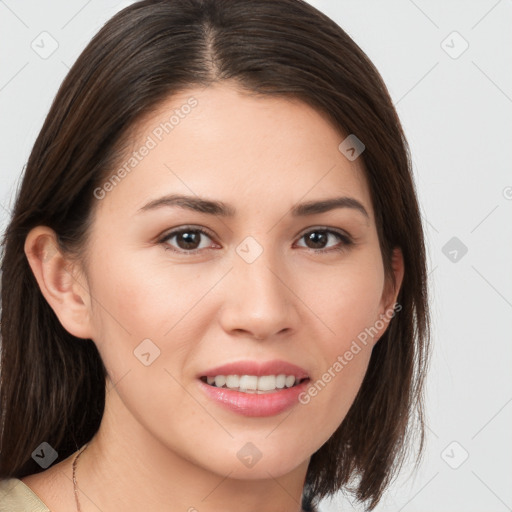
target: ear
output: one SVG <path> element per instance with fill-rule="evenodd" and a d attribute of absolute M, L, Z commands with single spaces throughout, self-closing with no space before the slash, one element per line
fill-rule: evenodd
<path fill-rule="evenodd" d="M 404 275 L 404 267 L 403 254 L 400 248 L 396 246 L 393 250 L 391 262 L 394 283 L 391 277 L 386 279 L 380 305 L 379 316 L 375 323 L 378 333 L 375 337 L 375 343 L 383 335 L 387 328 L 390 321 L 401 308 L 401 305 L 396 304 L 398 295 L 400 291 Z"/>
<path fill-rule="evenodd" d="M 390 309 L 393 309 L 395 304 L 403 281 L 404 273 L 404 264 L 402 251 L 399 247 L 395 247 L 392 254 L 391 263 L 394 282 L 390 279 L 385 281 L 386 283 L 382 298 L 381 305 L 384 310 L 380 312 L 383 314 Z"/>
<path fill-rule="evenodd" d="M 71 334 L 80 338 L 92 338 L 91 301 L 87 282 L 70 260 L 65 258 L 57 242 L 56 234 L 51 228 L 44 226 L 37 226 L 30 231 L 25 240 L 24 250 L 33 273 L 37 281 L 42 294 L 55 313 L 63 327 Z"/>

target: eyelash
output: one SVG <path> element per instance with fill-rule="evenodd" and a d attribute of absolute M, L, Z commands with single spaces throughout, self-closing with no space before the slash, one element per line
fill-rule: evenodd
<path fill-rule="evenodd" d="M 187 232 L 198 232 L 211 239 L 214 237 L 209 232 L 202 228 L 191 226 L 186 226 L 168 233 L 158 240 L 158 243 L 163 245 L 165 250 L 169 250 L 175 253 L 193 256 L 204 249 L 184 250 L 178 250 L 171 247 L 166 243 L 175 236 Z M 354 244 L 353 240 L 350 236 L 343 232 L 324 227 L 317 227 L 303 233 L 299 238 L 300 240 L 308 234 L 315 232 L 335 234 L 342 243 L 342 245 L 338 247 L 326 249 L 309 249 L 311 251 L 315 253 L 327 254 L 334 252 L 341 252 L 345 250 L 350 246 Z M 307 247 L 302 247 L 307 249 Z"/>

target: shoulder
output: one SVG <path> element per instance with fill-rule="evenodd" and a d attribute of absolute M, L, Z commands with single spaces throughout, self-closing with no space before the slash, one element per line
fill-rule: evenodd
<path fill-rule="evenodd" d="M 0 512 L 50 512 L 50 510 L 45 504 L 27 485 L 17 478 L 9 478 L 5 479 L 0 479 Z"/>

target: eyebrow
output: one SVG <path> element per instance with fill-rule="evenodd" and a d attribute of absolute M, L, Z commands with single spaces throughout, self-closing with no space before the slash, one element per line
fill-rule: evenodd
<path fill-rule="evenodd" d="M 224 217 L 232 217 L 236 215 L 236 208 L 221 201 L 204 199 L 196 196 L 183 195 L 179 194 L 171 194 L 150 201 L 139 209 L 139 213 L 157 209 L 164 207 L 178 207 L 206 214 Z M 300 217 L 318 214 L 339 208 L 349 208 L 359 212 L 369 219 L 369 214 L 361 202 L 354 198 L 345 196 L 306 202 L 295 205 L 291 210 L 292 217 Z"/>

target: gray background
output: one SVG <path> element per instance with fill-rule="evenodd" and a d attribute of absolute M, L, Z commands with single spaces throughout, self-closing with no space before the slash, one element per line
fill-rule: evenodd
<path fill-rule="evenodd" d="M 432 300 L 434 353 L 427 387 L 429 434 L 426 456 L 417 473 L 406 469 L 390 488 L 376 511 L 411 512 L 512 511 L 512 345 L 511 341 L 512 283 L 512 175 L 510 167 L 512 159 L 512 0 L 451 1 L 401 0 L 386 1 L 352 0 L 311 0 L 312 4 L 331 16 L 365 51 L 383 75 L 403 124 L 412 152 L 415 176 L 426 228 Z M 113 13 L 132 2 L 88 0 L 56 1 L 0 0 L 0 207 L 0 228 L 4 231 L 20 174 L 53 98 L 68 69 L 96 31 Z M 321 512 L 340 510 L 363 510 L 340 496 L 322 503 Z"/>

